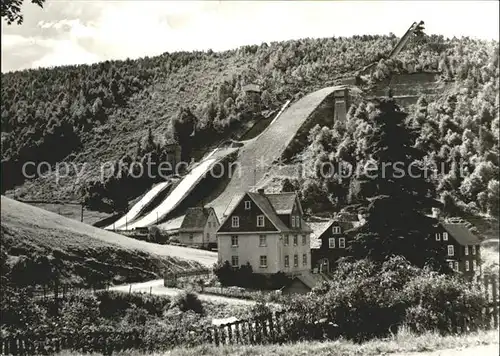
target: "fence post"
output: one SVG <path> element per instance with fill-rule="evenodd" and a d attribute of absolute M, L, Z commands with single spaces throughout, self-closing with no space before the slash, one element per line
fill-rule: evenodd
<path fill-rule="evenodd" d="M 213 328 L 213 337 L 215 345 L 215 346 L 219 346 L 219 342 L 218 327 L 216 326 L 214 327 Z"/>
<path fill-rule="evenodd" d="M 235 343 L 240 343 L 240 329 L 239 331 L 240 326 L 240 322 L 238 321 L 234 323 L 235 331 Z"/>
<path fill-rule="evenodd" d="M 274 328 L 273 318 L 273 314 L 272 313 L 268 315 L 269 325 L 269 329 L 271 340 L 274 343 L 276 340 L 276 334 Z"/>
<path fill-rule="evenodd" d="M 496 278 L 492 278 L 491 280 L 492 284 L 492 289 L 493 309 L 493 327 L 497 329 L 499 322 L 499 317 L 498 312 L 499 314 L 498 303 L 498 289 L 497 291 L 498 286 L 498 282 Z"/>

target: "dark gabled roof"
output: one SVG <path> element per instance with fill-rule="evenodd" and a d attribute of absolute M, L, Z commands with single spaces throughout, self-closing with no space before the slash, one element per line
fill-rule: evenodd
<path fill-rule="evenodd" d="M 261 210 L 264 214 L 278 230 L 283 231 L 288 229 L 281 219 L 277 216 L 276 212 L 267 196 L 259 193 L 249 192 L 248 191 L 248 195 L 255 203 Z"/>
<path fill-rule="evenodd" d="M 213 208 L 191 207 L 187 211 L 180 228 L 180 231 L 184 230 L 195 231 L 199 230 L 203 230 L 206 224 L 211 211 L 213 211 Z"/>
<path fill-rule="evenodd" d="M 334 224 L 340 226 L 342 229 L 342 231 L 350 230 L 362 224 L 357 218 L 357 216 L 352 215 L 351 217 L 356 220 L 352 221 L 344 217 L 340 219 L 337 217 L 325 222 L 313 223 L 313 234 L 311 235 L 310 244 L 311 249 L 319 249 L 322 244 L 322 237 Z"/>
<path fill-rule="evenodd" d="M 472 233 L 464 223 L 450 223 L 440 223 L 443 227 L 448 233 L 450 235 L 461 245 L 465 246 L 466 245 L 473 245 L 480 244 L 479 238 Z"/>
<path fill-rule="evenodd" d="M 296 194 L 292 192 L 287 192 L 289 193 L 266 194 L 271 204 L 275 210 L 278 215 L 290 214 L 292 212 L 296 199 Z"/>
<path fill-rule="evenodd" d="M 277 206 L 279 213 L 284 214 L 291 213 L 296 199 L 296 193 L 290 193 L 264 194 L 253 192 L 247 192 L 246 194 L 259 208 L 262 212 L 279 231 L 291 231 L 280 218 L 276 208 Z M 221 224 L 221 227 L 240 203 L 245 194 L 242 194 L 234 197 L 229 204 L 224 213 L 224 220 Z M 312 229 L 302 219 L 301 223 L 302 231 L 312 232 Z"/>

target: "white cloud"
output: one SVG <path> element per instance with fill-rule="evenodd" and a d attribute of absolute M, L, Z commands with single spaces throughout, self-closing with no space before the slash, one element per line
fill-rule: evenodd
<path fill-rule="evenodd" d="M 52 48 L 52 52 L 33 62 L 32 65 L 33 68 L 67 65 L 75 64 L 89 64 L 98 62 L 102 59 L 97 55 L 87 51 L 70 40 L 61 40 L 53 44 Z"/>
<path fill-rule="evenodd" d="M 415 21 L 424 20 L 426 24 L 426 32 L 441 34 L 447 37 L 466 36 L 498 40 L 498 1 L 471 2 L 463 1 L 454 2 L 448 1 L 392 2 L 370 1 L 366 2 L 340 1 L 295 1 L 291 2 L 277 1 L 239 2 L 221 1 L 217 2 L 169 1 L 73 2 L 64 5 L 64 11 L 59 18 L 52 16 L 50 21 L 38 21 L 40 31 L 50 29 L 59 31 L 55 44 L 51 44 L 51 52 L 36 61 L 33 65 L 54 65 L 74 63 L 91 63 L 99 60 L 133 58 L 156 55 L 168 51 L 204 49 L 224 50 L 242 45 L 307 37 L 350 36 L 354 34 L 386 34 L 392 32 L 399 36 Z M 77 16 L 70 19 L 70 12 L 76 14 L 84 9 L 97 16 L 86 22 L 79 21 Z M 23 40 L 11 37 L 6 39 L 9 47 Z M 47 11 L 53 11 L 59 2 L 55 2 Z M 9 54 L 4 53 L 2 44 L 2 56 Z M 7 36 L 2 35 L 2 43 Z"/>

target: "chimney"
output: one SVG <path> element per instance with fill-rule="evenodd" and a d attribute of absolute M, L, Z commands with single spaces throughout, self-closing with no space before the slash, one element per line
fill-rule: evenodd
<path fill-rule="evenodd" d="M 440 220 L 441 218 L 441 210 L 439 208 L 433 207 L 432 210 L 432 217 L 437 219 Z"/>
<path fill-rule="evenodd" d="M 257 191 L 259 194 L 264 195 L 264 188 L 258 188 Z"/>

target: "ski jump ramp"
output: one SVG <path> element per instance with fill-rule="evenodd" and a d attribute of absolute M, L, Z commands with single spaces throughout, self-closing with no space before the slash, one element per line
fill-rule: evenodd
<path fill-rule="evenodd" d="M 240 149 L 236 167 L 241 171 L 234 174 L 223 192 L 211 202 L 207 206 L 214 208 L 220 220 L 226 208 L 234 196 L 253 189 L 263 177 L 272 163 L 276 160 L 280 158 L 295 136 L 302 126 L 316 109 L 332 94 L 336 91 L 343 90 L 345 86 L 332 86 L 311 93 L 303 97 L 294 103 L 272 122 L 260 135 L 253 139 L 248 141 Z"/>
<path fill-rule="evenodd" d="M 132 230 L 138 227 L 145 227 L 156 224 L 160 220 L 161 220 L 176 208 L 189 194 L 215 165 L 221 161 L 229 155 L 237 150 L 237 148 L 232 148 L 220 148 L 210 153 L 207 158 L 200 162 L 190 170 L 186 176 L 178 183 L 168 195 L 159 205 L 144 216 L 135 220 L 134 222 L 128 224 L 127 230 Z M 122 225 L 121 227 L 122 231 L 126 227 Z"/>
<path fill-rule="evenodd" d="M 134 213 L 129 212 L 135 221 L 128 222 L 127 230 L 153 225 L 163 219 L 181 203 L 213 167 L 216 164 L 235 151 L 240 150 L 235 164 L 236 171 L 232 172 L 232 176 L 224 191 L 206 206 L 213 207 L 220 220 L 226 208 L 234 196 L 253 189 L 263 177 L 272 163 L 282 155 L 304 123 L 327 98 L 336 91 L 343 90 L 345 86 L 332 86 L 310 93 L 297 101 L 287 108 L 288 102 L 284 105 L 282 109 L 268 127 L 258 136 L 247 141 L 243 141 L 243 146 L 239 148 L 220 148 L 213 151 L 195 166 L 191 170 L 169 194 L 164 201 L 146 215 L 140 218 L 134 217 Z M 161 229 L 172 230 L 179 228 L 182 221 L 182 216 L 159 225 Z M 115 228 L 124 230 L 125 216 L 119 228 L 116 222 Z M 159 192 L 151 193 L 149 200 L 153 199 Z M 113 225 L 106 228 L 113 229 Z"/>
<path fill-rule="evenodd" d="M 120 230 L 127 227 L 127 225 L 133 222 L 139 216 L 143 209 L 147 207 L 155 197 L 166 189 L 170 187 L 173 182 L 162 182 L 158 184 L 148 191 L 126 214 L 114 223 L 104 228 L 110 230 Z"/>

